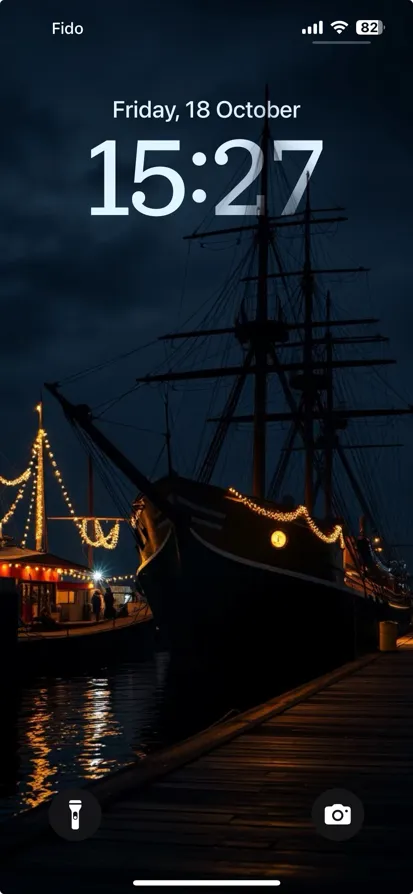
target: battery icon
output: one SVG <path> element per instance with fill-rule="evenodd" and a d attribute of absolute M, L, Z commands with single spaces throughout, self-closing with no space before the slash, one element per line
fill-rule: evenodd
<path fill-rule="evenodd" d="M 370 36 L 382 34 L 385 26 L 381 20 L 358 20 L 356 23 L 356 33 L 359 35 L 366 35 Z"/>

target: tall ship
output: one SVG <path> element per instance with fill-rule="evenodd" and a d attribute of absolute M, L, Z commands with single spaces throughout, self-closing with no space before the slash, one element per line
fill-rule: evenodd
<path fill-rule="evenodd" d="M 72 404 L 56 385 L 47 385 L 89 447 L 111 461 L 138 489 L 130 518 L 139 556 L 137 578 L 172 652 L 189 665 L 215 665 L 244 677 L 268 655 L 275 671 L 295 664 L 298 677 L 305 668 L 324 670 L 376 647 L 378 621 L 394 620 L 402 631 L 410 624 L 412 604 L 407 565 L 383 536 L 352 458 L 373 445 L 352 443 L 347 430 L 351 420 L 412 414 L 412 407 L 356 407 L 343 400 L 342 378 L 346 373 L 393 362 L 381 356 L 363 356 L 363 349 L 388 341 L 372 329 L 379 320 L 359 314 L 350 318 L 336 309 L 332 292 L 322 283 L 352 272 L 356 280 L 364 268 L 329 267 L 318 261 L 316 249 L 323 235 L 344 220 L 341 208 L 313 208 L 309 173 L 303 190 L 302 208 L 272 217 L 269 182 L 269 122 L 265 122 L 260 144 L 262 163 L 259 201 L 252 222 L 188 236 L 203 242 L 231 238 L 249 242 L 244 261 L 236 267 L 233 279 L 239 296 L 232 324 L 217 319 L 219 308 L 228 319 L 228 307 L 223 300 L 216 302 L 211 324 L 160 336 L 177 347 L 173 354 L 174 362 L 137 381 L 162 388 L 203 381 L 212 390 L 223 384 L 227 387 L 221 412 L 205 420 L 205 430 L 213 430 L 207 447 L 199 458 L 195 476 L 183 476 L 174 462 L 169 425 L 166 434 L 168 473 L 152 481 L 103 433 L 88 406 Z M 251 431 L 252 450 L 245 448 L 225 464 L 225 483 L 215 478 L 229 435 L 234 429 Z M 208 354 L 216 357 L 224 343 L 224 359 L 217 365 L 177 368 L 180 343 L 193 357 L 196 345 L 213 345 Z M 287 234 L 295 247 L 284 260 L 280 245 Z M 272 432 L 276 427 L 284 442 L 275 450 Z M 286 480 L 295 495 L 284 495 Z"/>

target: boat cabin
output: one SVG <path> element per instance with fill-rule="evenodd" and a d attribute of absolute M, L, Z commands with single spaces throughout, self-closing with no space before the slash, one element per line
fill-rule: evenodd
<path fill-rule="evenodd" d="M 44 611 L 49 612 L 56 621 L 76 622 L 89 619 L 90 611 L 90 591 L 95 588 L 90 580 L 91 573 L 87 566 L 74 563 L 50 553 L 5 545 L 0 551 L 0 578 L 14 579 L 20 595 L 20 617 L 24 623 L 29 624 Z"/>

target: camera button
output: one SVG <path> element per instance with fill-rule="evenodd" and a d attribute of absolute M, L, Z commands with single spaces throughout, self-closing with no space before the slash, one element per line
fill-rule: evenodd
<path fill-rule="evenodd" d="M 364 821 L 364 808 L 362 802 L 354 793 L 344 789 L 330 789 L 321 794 L 314 803 L 312 810 L 312 819 L 318 833 L 329 840 L 338 841 L 347 841 L 359 833 Z"/>

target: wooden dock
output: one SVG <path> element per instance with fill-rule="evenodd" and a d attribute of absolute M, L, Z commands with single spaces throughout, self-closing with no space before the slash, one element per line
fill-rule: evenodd
<path fill-rule="evenodd" d="M 38 881 L 44 894 L 131 892 L 133 879 L 280 879 L 280 892 L 392 892 L 409 894 L 413 889 L 412 827 L 413 801 L 413 636 L 400 639 L 398 652 L 369 656 L 222 724 L 120 772 L 90 788 L 103 804 L 102 826 L 93 838 L 73 844 L 62 840 L 48 827 L 46 809 L 39 808 L 2 827 L 0 885 L 3 894 L 26 894 Z M 345 843 L 330 842 L 317 833 L 310 818 L 314 800 L 329 788 L 345 788 L 355 793 L 365 805 L 365 823 L 358 835 Z"/>

